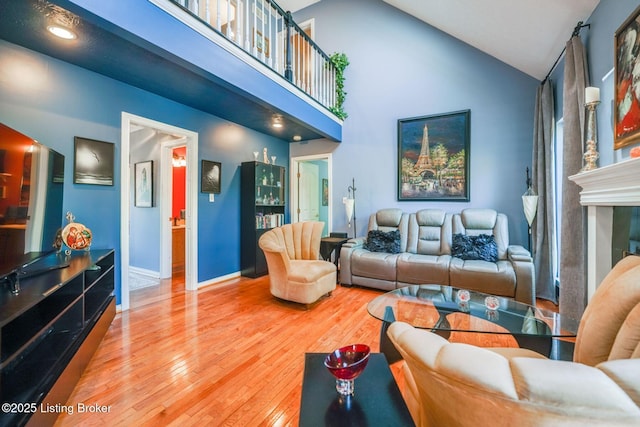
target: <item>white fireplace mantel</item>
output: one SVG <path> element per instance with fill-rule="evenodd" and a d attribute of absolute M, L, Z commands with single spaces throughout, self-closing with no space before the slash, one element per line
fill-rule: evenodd
<path fill-rule="evenodd" d="M 613 219 L 613 206 L 640 206 L 640 157 L 623 161 L 589 171 L 583 172 L 570 176 L 569 179 L 583 188 L 580 194 L 580 204 L 588 207 L 587 216 L 587 276 L 588 296 L 590 300 L 597 286 L 611 269 L 611 258 Z"/>

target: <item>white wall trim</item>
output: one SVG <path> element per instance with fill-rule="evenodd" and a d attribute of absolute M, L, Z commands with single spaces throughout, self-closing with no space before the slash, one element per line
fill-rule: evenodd
<path fill-rule="evenodd" d="M 242 272 L 239 271 L 225 275 L 213 278 L 203 282 L 199 282 L 198 285 L 198 289 L 201 289 L 209 286 L 221 284 L 221 283 L 229 280 L 232 279 L 241 277 L 241 273 Z"/>
<path fill-rule="evenodd" d="M 160 272 L 133 266 L 129 266 L 129 272 L 151 277 L 149 278 L 160 279 Z"/>
<path fill-rule="evenodd" d="M 298 181 L 297 177 L 298 169 L 298 163 L 304 161 L 323 160 L 327 160 L 327 174 L 329 178 L 329 182 L 328 207 L 327 205 L 328 212 L 327 229 L 330 233 L 332 229 L 332 213 L 333 209 L 332 205 L 333 197 L 333 184 L 332 161 L 332 153 L 324 153 L 320 154 L 308 155 L 292 157 L 290 160 L 289 171 L 290 169 L 290 181 L 289 189 L 290 193 L 289 197 L 290 205 L 290 216 L 291 222 L 296 222 L 297 218 L 297 214 L 296 210 L 298 205 Z"/>
<path fill-rule="evenodd" d="M 140 126 L 152 128 L 164 133 L 186 137 L 187 159 L 186 230 L 187 241 L 186 248 L 185 279 L 186 290 L 196 290 L 198 286 L 197 282 L 198 262 L 197 254 L 198 242 L 198 206 L 197 202 L 198 190 L 198 133 L 125 112 L 121 113 L 121 156 L 120 161 L 121 173 L 120 182 L 121 199 L 120 213 L 121 217 L 120 234 L 121 297 L 120 306 L 121 311 L 128 310 L 130 305 L 128 276 L 129 272 L 130 253 L 129 248 L 130 209 L 131 177 L 130 152 L 130 135 L 132 126 Z"/>
<path fill-rule="evenodd" d="M 611 256 L 613 225 L 613 206 L 640 206 L 640 158 L 623 161 L 589 171 L 581 172 L 568 178 L 583 188 L 580 194 L 580 204 L 587 207 L 587 283 L 588 299 L 590 300 L 598 285 L 612 268 L 611 261 Z"/>

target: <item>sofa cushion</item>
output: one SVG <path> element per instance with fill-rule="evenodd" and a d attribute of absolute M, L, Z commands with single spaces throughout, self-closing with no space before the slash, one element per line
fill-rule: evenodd
<path fill-rule="evenodd" d="M 499 261 L 495 263 L 478 260 L 463 260 L 452 256 L 449 269 L 450 285 L 455 287 L 472 290 L 495 295 L 511 297 L 515 297 L 516 277 L 514 269 L 509 261 Z"/>
<path fill-rule="evenodd" d="M 428 255 L 450 255 L 451 241 L 451 215 L 439 209 L 423 209 L 409 216 L 408 236 L 406 252 Z"/>
<path fill-rule="evenodd" d="M 447 255 L 438 256 L 406 253 L 404 253 L 399 256 L 397 263 L 397 279 L 399 283 L 410 284 L 434 284 L 449 285 L 449 267 L 451 256 Z"/>
<path fill-rule="evenodd" d="M 366 250 L 360 249 L 354 251 L 351 256 L 351 275 L 396 282 L 396 265 L 399 254 L 382 253 L 372 252 Z"/>
<path fill-rule="evenodd" d="M 380 252 L 396 254 L 401 252 L 400 243 L 400 230 L 394 230 L 386 232 L 379 230 L 370 230 L 363 248 L 373 252 Z"/>
<path fill-rule="evenodd" d="M 497 245 L 493 236 L 485 234 L 476 235 L 454 234 L 453 237 L 452 252 L 452 256 L 465 260 L 481 260 L 489 262 L 494 262 L 498 261 Z"/>

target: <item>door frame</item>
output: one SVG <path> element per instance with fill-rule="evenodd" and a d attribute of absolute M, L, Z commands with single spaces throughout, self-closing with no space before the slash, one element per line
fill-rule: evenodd
<path fill-rule="evenodd" d="M 172 238 L 173 240 L 171 222 L 167 223 L 166 219 L 172 217 L 172 198 L 165 197 L 159 199 L 161 212 L 160 214 L 161 222 L 160 245 L 160 278 L 167 278 L 172 276 Z M 186 146 L 186 136 L 178 139 L 161 143 L 160 178 L 160 194 L 173 194 L 173 166 L 172 161 L 174 148 Z M 188 188 L 189 181 L 185 179 Z M 189 172 L 188 168 L 186 172 L 187 176 Z M 185 196 L 189 191 L 185 190 Z M 190 167 L 187 161 L 187 168 Z"/>
<path fill-rule="evenodd" d="M 130 305 L 128 280 L 130 256 L 129 248 L 130 240 L 129 236 L 130 220 L 131 167 L 130 160 L 130 135 L 132 127 L 142 126 L 152 128 L 164 133 L 170 134 L 185 138 L 183 145 L 186 145 L 187 175 L 185 232 L 186 236 L 185 275 L 185 284 L 186 290 L 197 290 L 198 286 L 197 278 L 198 264 L 197 254 L 198 220 L 197 212 L 198 154 L 198 133 L 128 113 L 122 111 L 121 118 L 120 190 L 121 194 L 120 248 L 121 292 L 120 311 L 128 310 Z M 162 179 L 158 194 L 165 194 Z M 162 233 L 164 221 L 160 221 L 158 233 Z"/>
<path fill-rule="evenodd" d="M 333 214 L 332 209 L 333 178 L 332 169 L 332 153 L 324 153 L 322 154 L 307 155 L 301 156 L 291 157 L 290 162 L 290 207 L 290 217 L 292 223 L 298 222 L 297 208 L 298 206 L 298 197 L 299 189 L 297 175 L 299 167 L 299 163 L 308 161 L 327 160 L 327 174 L 329 178 L 328 189 L 328 209 L 327 230 L 332 231 L 332 218 Z M 321 192 L 318 197 L 322 197 Z"/>

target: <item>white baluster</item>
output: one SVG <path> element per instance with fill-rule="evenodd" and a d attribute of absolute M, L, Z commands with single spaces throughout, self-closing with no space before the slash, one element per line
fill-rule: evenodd
<path fill-rule="evenodd" d="M 262 37 L 261 44 L 262 49 L 261 56 L 261 60 L 264 64 L 265 63 L 266 49 L 266 44 L 265 23 L 265 19 L 264 0 L 260 0 L 261 22 L 261 39 Z"/>
<path fill-rule="evenodd" d="M 278 30 L 283 27 L 281 26 L 282 19 L 280 15 L 276 13 L 274 23 L 275 52 L 274 53 L 274 63 L 273 67 L 277 73 L 281 73 L 280 71 L 281 69 L 279 60 L 280 56 L 281 40 L 281 36 L 282 32 Z"/>
<path fill-rule="evenodd" d="M 325 67 L 322 68 L 324 69 L 323 76 L 324 81 L 323 88 L 323 92 L 321 102 L 323 105 L 327 105 L 328 81 L 328 67 L 325 61 Z"/>
<path fill-rule="evenodd" d="M 245 0 L 245 7 L 244 28 L 245 38 L 244 43 L 244 47 L 245 51 L 250 52 L 251 48 L 250 33 L 250 27 L 249 23 L 250 17 L 250 0 Z"/>
<path fill-rule="evenodd" d="M 314 96 L 317 97 L 319 84 L 318 85 L 319 77 L 319 73 L 318 68 L 320 63 L 319 58 L 319 54 L 318 52 L 314 52 L 314 65 L 313 69 L 314 91 Z"/>
<path fill-rule="evenodd" d="M 306 92 L 307 82 L 307 67 L 306 60 L 307 56 L 308 44 L 306 38 L 302 37 L 301 40 L 302 45 L 301 48 L 301 89 Z"/>
<path fill-rule="evenodd" d="M 301 43 L 302 39 L 299 33 L 297 33 L 296 59 L 296 74 L 297 78 L 296 79 L 297 85 L 300 86 L 301 74 Z"/>
<path fill-rule="evenodd" d="M 227 38 L 233 40 L 233 32 L 231 29 L 231 0 L 227 0 Z"/>
<path fill-rule="evenodd" d="M 253 18 L 254 16 L 253 23 L 252 37 L 253 51 L 253 55 L 257 57 L 258 55 L 257 44 L 258 46 L 257 39 L 258 36 L 257 31 L 257 1 L 254 1 L 253 4 L 254 5 L 253 12 Z"/>
<path fill-rule="evenodd" d="M 220 2 L 223 0 L 216 0 L 216 22 L 214 26 L 213 26 L 216 30 L 220 31 L 220 30 L 222 27 L 222 23 L 220 11 Z"/>

